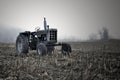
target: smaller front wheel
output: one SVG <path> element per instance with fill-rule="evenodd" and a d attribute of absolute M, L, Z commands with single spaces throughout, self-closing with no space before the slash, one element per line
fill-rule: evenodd
<path fill-rule="evenodd" d="M 43 43 L 41 43 L 37 45 L 37 54 L 42 55 L 42 56 L 46 54 L 47 54 L 47 48 L 45 44 Z"/>

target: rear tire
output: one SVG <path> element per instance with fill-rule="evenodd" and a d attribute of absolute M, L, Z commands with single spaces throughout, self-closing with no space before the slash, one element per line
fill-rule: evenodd
<path fill-rule="evenodd" d="M 47 48 L 45 44 L 41 43 L 37 45 L 37 54 L 41 55 L 42 56 L 47 54 Z"/>
<path fill-rule="evenodd" d="M 29 48 L 29 44 L 28 37 L 23 35 L 19 35 L 17 38 L 16 43 L 16 50 L 18 54 L 24 53 L 28 53 Z"/>

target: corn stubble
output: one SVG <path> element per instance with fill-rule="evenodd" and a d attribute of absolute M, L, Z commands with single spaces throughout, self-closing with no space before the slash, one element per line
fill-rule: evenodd
<path fill-rule="evenodd" d="M 40 56 L 36 54 L 36 51 L 31 51 L 26 55 L 23 54 L 18 56 L 15 51 L 15 44 L 10 44 L 0 43 L 0 80 L 119 80 L 120 78 L 120 48 L 120 41 L 109 41 L 105 42 L 87 42 L 71 43 L 73 51 L 72 52 L 70 55 L 70 57 L 66 56 L 63 56 L 59 50 L 55 50 L 54 53 L 54 54 L 44 56 Z"/>

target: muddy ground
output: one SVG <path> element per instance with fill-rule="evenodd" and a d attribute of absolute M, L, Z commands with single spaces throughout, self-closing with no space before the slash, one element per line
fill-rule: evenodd
<path fill-rule="evenodd" d="M 63 56 L 59 50 L 59 48 L 56 48 L 56 49 L 52 55 L 40 56 L 36 54 L 36 51 L 31 51 L 26 55 L 23 54 L 18 56 L 15 50 L 15 44 L 9 43 L 0 43 L 0 80 L 119 80 L 120 78 L 120 41 L 116 41 L 110 40 L 111 41 L 106 41 L 88 42 L 84 42 L 70 43 L 72 47 L 72 52 L 70 55 L 70 57 L 66 56 Z"/>

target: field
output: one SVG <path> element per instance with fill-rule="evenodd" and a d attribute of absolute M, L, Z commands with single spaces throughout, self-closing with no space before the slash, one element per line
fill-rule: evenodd
<path fill-rule="evenodd" d="M 106 41 L 86 42 L 70 42 L 70 43 L 72 47 L 72 52 L 70 55 L 70 57 L 66 56 L 63 56 L 58 48 L 57 47 L 53 54 L 44 56 L 40 56 L 36 54 L 36 51 L 30 51 L 27 55 L 21 54 L 23 55 L 17 55 L 15 49 L 15 44 L 9 43 L 0 43 L 0 80 L 119 80 L 120 78 L 120 41 L 118 40 L 108 40 L 110 41 Z"/>

